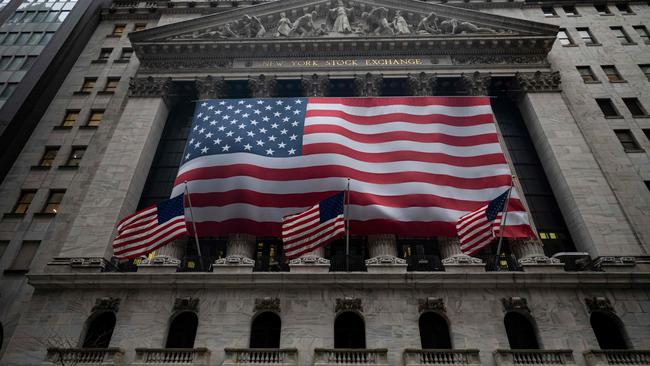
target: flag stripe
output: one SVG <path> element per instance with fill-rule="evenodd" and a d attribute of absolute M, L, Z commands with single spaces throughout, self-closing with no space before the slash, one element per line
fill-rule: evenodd
<path fill-rule="evenodd" d="M 462 107 L 489 106 L 490 102 L 489 98 L 483 97 L 462 97 L 458 98 L 452 97 L 389 97 L 391 98 L 381 97 L 353 98 L 330 97 L 326 98 L 313 97 L 309 99 L 310 103 L 315 104 L 329 104 L 338 105 L 359 106 L 363 107 L 374 106 L 426 106 L 435 105 L 453 107 Z"/>
<path fill-rule="evenodd" d="M 329 123 L 340 121 L 344 121 L 358 125 L 378 126 L 380 128 L 386 128 L 388 124 L 399 123 L 407 123 L 412 125 L 406 127 L 413 128 L 417 126 L 432 129 L 437 129 L 445 127 L 450 127 L 455 128 L 459 133 L 463 128 L 470 127 L 485 127 L 494 129 L 492 114 L 481 114 L 474 116 L 471 120 L 464 117 L 456 117 L 445 115 L 416 115 L 405 113 L 388 113 L 383 115 L 367 116 L 350 114 L 339 110 L 317 109 L 312 109 L 307 111 L 306 116 L 315 123 L 322 121 Z M 405 127 L 396 124 L 392 127 Z"/>

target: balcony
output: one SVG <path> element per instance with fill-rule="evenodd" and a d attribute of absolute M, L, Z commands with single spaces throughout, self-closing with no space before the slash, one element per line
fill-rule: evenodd
<path fill-rule="evenodd" d="M 594 350 L 583 353 L 588 366 L 626 365 L 639 366 L 646 365 L 650 365 L 650 351 L 646 350 Z"/>
<path fill-rule="evenodd" d="M 387 349 L 325 349 L 317 348 L 315 351 L 315 357 L 314 366 L 324 366 L 337 365 L 344 366 L 367 365 L 371 365 L 388 366 Z"/>
<path fill-rule="evenodd" d="M 298 364 L 298 353 L 297 349 L 262 349 L 240 348 L 226 348 L 225 351 L 226 357 L 222 366 L 247 366 L 266 365 L 297 366 Z"/>
<path fill-rule="evenodd" d="M 494 352 L 495 362 L 497 366 L 526 365 L 576 365 L 573 355 L 571 350 L 498 350 Z"/>
<path fill-rule="evenodd" d="M 54 365 L 76 365 L 80 366 L 89 365 L 114 365 L 116 366 L 123 365 L 123 358 L 124 352 L 118 348 L 93 349 L 77 348 L 56 348 L 52 347 L 47 349 L 47 362 L 48 362 Z"/>
<path fill-rule="evenodd" d="M 481 364 L 479 356 L 479 351 L 474 349 L 464 350 L 430 349 L 406 349 L 403 354 L 404 366 L 443 365 L 457 365 L 480 366 Z"/>
<path fill-rule="evenodd" d="M 187 349 L 183 348 L 136 348 L 136 357 L 133 366 L 148 365 L 209 365 L 210 350 L 204 348 Z"/>
<path fill-rule="evenodd" d="M 434 255 L 411 255 L 406 258 L 407 264 L 407 271 L 444 271 L 444 267 L 439 257 Z"/>

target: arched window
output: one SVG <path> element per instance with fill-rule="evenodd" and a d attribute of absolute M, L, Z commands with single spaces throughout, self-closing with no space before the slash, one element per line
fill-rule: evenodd
<path fill-rule="evenodd" d="M 365 331 L 365 326 L 364 321 L 361 316 L 353 312 L 344 312 L 336 317 L 334 328 L 334 348 L 346 348 L 361 349 L 366 348 Z"/>
<path fill-rule="evenodd" d="M 281 320 L 279 316 L 272 312 L 263 312 L 254 318 L 251 328 L 250 348 L 280 348 L 281 324 Z"/>
<path fill-rule="evenodd" d="M 628 349 L 627 343 L 624 336 L 622 326 L 619 319 L 612 314 L 601 312 L 595 312 L 591 314 L 590 320 L 591 326 L 596 336 L 600 349 Z"/>
<path fill-rule="evenodd" d="M 166 344 L 166 348 L 193 348 L 194 346 L 198 323 L 198 317 L 194 312 L 188 311 L 180 313 L 173 317 L 169 329 Z"/>
<path fill-rule="evenodd" d="M 529 318 L 517 312 L 508 312 L 505 316 L 504 322 L 508 339 L 510 345 L 510 349 L 540 349 L 534 326 Z"/>
<path fill-rule="evenodd" d="M 426 312 L 421 315 L 419 319 L 419 326 L 422 349 L 451 349 L 451 342 L 448 324 L 446 320 L 440 315 L 434 312 Z"/>
<path fill-rule="evenodd" d="M 116 318 L 113 312 L 108 311 L 92 316 L 88 324 L 82 348 L 108 348 L 116 322 Z"/>

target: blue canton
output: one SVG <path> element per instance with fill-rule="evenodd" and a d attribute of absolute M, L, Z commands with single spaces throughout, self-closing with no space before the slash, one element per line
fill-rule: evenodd
<path fill-rule="evenodd" d="M 341 192 L 324 200 L 319 203 L 319 207 L 320 221 L 322 223 L 327 221 L 340 215 L 344 214 L 344 192 Z"/>
<path fill-rule="evenodd" d="M 486 216 L 489 221 L 494 221 L 499 213 L 501 213 L 504 209 L 505 204 L 508 197 L 509 189 L 508 190 L 490 202 L 486 210 Z"/>
<path fill-rule="evenodd" d="M 270 157 L 284 157 L 299 156 L 302 151 L 303 128 L 307 104 L 307 98 L 264 98 L 262 99 L 240 99 L 206 100 L 197 102 L 191 130 L 188 139 L 183 159 L 183 163 L 202 156 L 245 152 Z"/>
<path fill-rule="evenodd" d="M 184 216 L 184 196 L 182 194 L 174 198 L 157 203 L 157 210 L 158 224 L 162 224 L 178 216 Z"/>

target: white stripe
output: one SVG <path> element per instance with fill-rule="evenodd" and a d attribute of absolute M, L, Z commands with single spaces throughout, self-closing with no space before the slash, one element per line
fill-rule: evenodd
<path fill-rule="evenodd" d="M 285 256 L 292 256 L 298 253 L 306 251 L 311 251 L 311 249 L 320 246 L 324 242 L 337 235 L 345 232 L 344 222 L 337 222 L 335 226 L 334 225 L 335 230 L 325 236 L 310 244 L 303 247 L 292 249 L 285 250 Z"/>
<path fill-rule="evenodd" d="M 137 220 L 139 220 L 145 217 L 146 216 L 153 214 L 157 211 L 157 207 L 155 206 L 149 209 L 138 213 L 134 213 L 133 216 L 132 216 L 125 221 L 120 224 L 117 228 L 119 230 L 124 227 L 127 226 Z"/>
<path fill-rule="evenodd" d="M 477 135 L 492 134 L 496 134 L 496 126 L 492 123 L 482 124 L 464 127 L 438 123 L 431 123 L 391 122 L 369 125 L 356 124 L 348 121 L 342 118 L 334 117 L 309 117 L 305 119 L 305 126 L 320 125 L 334 125 L 342 127 L 353 132 L 372 135 L 373 134 L 388 132 L 411 132 L 421 134 L 442 134 L 460 137 L 468 137 Z"/>
<path fill-rule="evenodd" d="M 114 247 L 115 252 L 121 252 L 125 250 L 149 243 L 158 243 L 162 241 L 167 237 L 170 232 L 186 231 L 185 221 L 180 222 L 176 222 L 172 225 L 166 226 L 159 232 L 155 235 L 145 239 L 125 245 L 121 247 Z"/>
<path fill-rule="evenodd" d="M 128 229 L 118 230 L 118 234 L 116 238 L 127 236 L 132 233 L 138 231 L 153 227 L 158 225 L 158 221 L 156 216 L 155 215 L 150 218 L 148 223 L 137 223 L 140 225 L 128 227 Z"/>
<path fill-rule="evenodd" d="M 466 244 L 469 239 L 482 232 L 487 232 L 491 234 L 492 234 L 491 230 L 489 229 L 492 225 L 493 223 L 489 221 L 485 220 L 481 220 L 477 222 L 477 226 L 474 226 L 469 233 L 462 233 L 464 234 L 459 233 L 460 239 L 461 244 Z"/>
<path fill-rule="evenodd" d="M 490 105 L 484 105 L 464 107 L 457 107 L 440 105 L 414 106 L 398 104 L 370 107 L 363 107 L 349 106 L 341 104 L 315 103 L 308 103 L 307 110 L 339 110 L 349 114 L 360 116 L 374 116 L 399 113 L 405 113 L 413 115 L 429 115 L 433 114 L 440 115 L 445 115 L 455 117 L 466 117 L 487 114 L 493 114 Z"/>
<path fill-rule="evenodd" d="M 319 209 L 314 210 L 314 208 L 312 207 L 304 212 L 308 211 L 315 210 L 309 213 L 309 214 L 299 218 L 286 219 L 285 217 L 283 220 L 283 228 L 289 229 L 289 231 L 294 231 L 299 229 L 307 225 L 312 221 L 319 216 Z"/>
<path fill-rule="evenodd" d="M 332 221 L 339 219 L 343 219 L 343 215 L 339 215 L 331 219 L 309 229 L 304 231 L 301 231 L 293 235 L 289 235 L 296 231 L 286 232 L 286 234 L 283 230 L 282 238 L 285 243 L 288 242 L 293 241 L 301 237 L 307 236 L 311 236 L 312 233 L 316 231 L 316 232 L 320 231 L 325 227 L 332 225 Z M 318 222 L 320 220 L 314 220 L 308 224 L 313 224 L 314 222 Z M 296 243 L 290 243 L 290 247 L 296 246 Z"/>
<path fill-rule="evenodd" d="M 159 230 L 163 227 L 169 225 L 172 221 L 183 220 L 184 222 L 184 216 L 178 216 L 171 219 L 167 222 L 159 225 L 157 219 L 148 225 L 136 229 L 140 229 L 149 228 L 149 230 L 136 234 L 132 234 L 125 232 L 118 235 L 114 241 L 114 244 L 119 244 L 123 242 L 130 241 L 149 236 Z M 135 230 L 133 231 L 139 231 Z"/>
<path fill-rule="evenodd" d="M 171 227 L 176 227 L 182 225 L 184 228 L 185 224 L 184 217 L 180 216 L 172 220 L 171 220 L 163 225 L 158 225 L 154 228 L 144 233 L 136 235 L 124 237 L 119 240 L 114 240 L 113 246 L 116 246 L 123 243 L 128 242 L 135 240 L 139 240 L 135 242 L 124 246 L 125 247 L 136 245 L 140 245 L 148 241 L 155 240 L 162 235 Z"/>
<path fill-rule="evenodd" d="M 124 258 L 130 256 L 134 254 L 140 254 L 144 255 L 148 253 L 162 242 L 171 240 L 173 238 L 186 232 L 185 228 L 179 229 L 170 233 L 166 236 L 160 240 L 156 241 L 156 242 L 151 244 L 146 247 L 132 250 L 116 255 L 117 258 Z"/>
<path fill-rule="evenodd" d="M 282 231 L 282 235 L 286 240 L 290 240 L 287 236 L 292 234 L 305 228 L 315 223 L 320 221 L 320 216 L 319 211 L 309 216 L 308 220 L 303 220 L 297 225 L 292 225 L 290 226 L 283 222 Z"/>
<path fill-rule="evenodd" d="M 461 246 L 461 250 L 470 248 L 471 247 L 476 245 L 477 243 L 485 241 L 489 238 L 493 238 L 492 232 L 488 231 L 482 235 L 475 238 L 471 241 L 462 245 Z"/>

